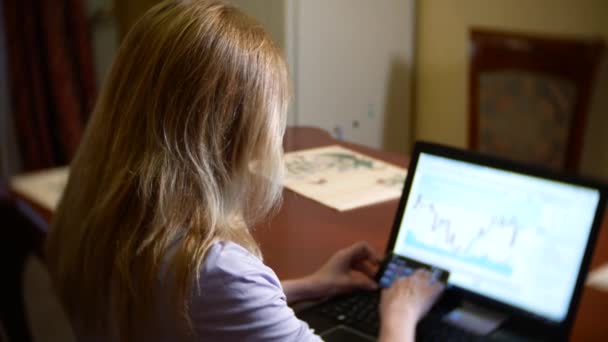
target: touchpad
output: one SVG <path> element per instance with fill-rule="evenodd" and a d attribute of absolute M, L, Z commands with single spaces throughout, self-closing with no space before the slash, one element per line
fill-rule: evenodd
<path fill-rule="evenodd" d="M 375 338 L 372 337 L 359 332 L 346 326 L 341 325 L 331 329 L 320 335 L 324 341 L 329 342 L 364 342 L 375 341 Z"/>

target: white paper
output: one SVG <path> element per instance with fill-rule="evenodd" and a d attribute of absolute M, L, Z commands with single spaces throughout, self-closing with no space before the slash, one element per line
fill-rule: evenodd
<path fill-rule="evenodd" d="M 60 168 L 50 169 L 42 171 L 14 176 L 11 180 L 11 189 L 15 192 L 36 203 L 49 211 L 53 212 L 56 208 L 62 195 L 68 179 L 69 171 L 68 167 L 62 167 Z"/>
<path fill-rule="evenodd" d="M 587 281 L 587 285 L 603 291 L 608 291 L 608 264 L 603 265 L 597 268 L 588 275 Z"/>
<path fill-rule="evenodd" d="M 400 197 L 407 171 L 401 168 L 337 145 L 286 153 L 285 158 L 287 172 L 284 186 L 308 198 L 340 211 L 343 211 L 395 199 Z"/>

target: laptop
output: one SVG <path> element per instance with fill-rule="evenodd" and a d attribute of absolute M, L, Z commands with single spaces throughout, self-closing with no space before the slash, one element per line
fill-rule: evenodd
<path fill-rule="evenodd" d="M 568 340 L 606 203 L 606 186 L 593 181 L 440 145 L 419 142 L 415 146 L 385 257 L 376 277 L 380 287 L 389 287 L 396 278 L 409 275 L 419 268 L 431 269 L 436 280 L 445 282 L 446 290 L 427 316 L 420 321 L 416 330 L 417 340 L 453 341 L 457 340 L 522 341 L 543 341 Z M 377 309 L 380 291 L 351 293 L 330 299 L 298 312 L 297 316 L 305 321 L 326 341 L 372 341 L 376 339 L 379 325 Z"/>

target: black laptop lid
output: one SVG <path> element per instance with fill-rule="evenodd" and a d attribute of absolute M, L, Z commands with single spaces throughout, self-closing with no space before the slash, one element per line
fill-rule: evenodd
<path fill-rule="evenodd" d="M 569 325 L 581 291 L 605 205 L 605 193 L 602 185 L 575 177 L 521 165 L 474 153 L 427 143 L 416 143 L 388 249 L 390 253 L 412 258 L 450 271 L 449 285 L 468 296 L 553 325 Z"/>

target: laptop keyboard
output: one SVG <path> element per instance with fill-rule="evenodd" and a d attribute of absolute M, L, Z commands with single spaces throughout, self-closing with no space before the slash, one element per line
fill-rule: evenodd
<path fill-rule="evenodd" d="M 320 307 L 320 312 L 325 316 L 338 322 L 352 327 L 358 330 L 377 337 L 379 330 L 379 318 L 378 309 L 380 294 L 379 292 L 363 292 L 343 297 L 335 298 Z M 439 320 L 439 317 L 429 315 L 418 323 L 416 341 L 481 341 L 483 338 L 454 327 Z"/>
<path fill-rule="evenodd" d="M 379 327 L 378 304 L 379 306 L 379 292 L 373 293 L 359 293 L 349 296 L 341 298 L 336 298 L 320 308 L 320 312 L 327 317 L 332 318 L 342 323 L 353 327 L 372 335 L 377 335 Z"/>

